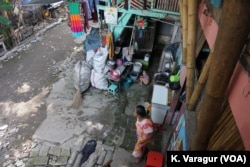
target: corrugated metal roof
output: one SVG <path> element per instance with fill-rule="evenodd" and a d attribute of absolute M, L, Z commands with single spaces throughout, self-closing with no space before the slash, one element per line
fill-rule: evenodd
<path fill-rule="evenodd" d="M 40 5 L 49 4 L 59 2 L 63 0 L 22 0 L 21 5 L 25 6 Z"/>

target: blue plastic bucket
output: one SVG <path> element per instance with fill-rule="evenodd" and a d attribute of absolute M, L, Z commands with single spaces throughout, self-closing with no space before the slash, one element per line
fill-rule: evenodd
<path fill-rule="evenodd" d="M 131 81 L 136 81 L 137 80 L 139 76 L 139 72 L 131 71 L 129 76 L 131 76 L 129 77 L 133 80 Z"/>
<path fill-rule="evenodd" d="M 128 77 L 124 79 L 123 82 L 123 86 L 126 90 L 127 89 L 131 86 L 133 81 L 132 80 L 132 79 Z"/>

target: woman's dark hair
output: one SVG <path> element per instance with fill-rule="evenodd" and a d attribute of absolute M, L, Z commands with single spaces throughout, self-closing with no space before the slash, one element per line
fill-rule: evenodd
<path fill-rule="evenodd" d="M 137 105 L 136 108 L 136 113 L 142 117 L 146 117 L 147 115 L 147 113 L 144 106 L 140 105 Z"/>

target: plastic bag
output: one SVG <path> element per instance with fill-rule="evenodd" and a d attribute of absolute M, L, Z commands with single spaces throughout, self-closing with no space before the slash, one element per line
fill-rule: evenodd
<path fill-rule="evenodd" d="M 91 70 L 86 62 L 87 61 L 78 61 L 75 66 L 74 69 L 74 76 L 73 74 L 74 80 L 74 87 L 78 90 L 79 88 L 81 92 L 83 92 L 89 88 L 90 84 L 90 82 Z"/>
<path fill-rule="evenodd" d="M 105 75 L 105 74 L 97 72 L 93 69 L 91 73 L 91 83 L 93 87 L 103 90 L 108 90 L 108 81 Z"/>

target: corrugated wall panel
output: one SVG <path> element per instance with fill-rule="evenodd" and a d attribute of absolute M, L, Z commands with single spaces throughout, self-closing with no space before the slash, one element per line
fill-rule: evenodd
<path fill-rule="evenodd" d="M 165 10 L 177 12 L 179 11 L 179 0 L 157 0 L 155 3 L 155 7 L 156 9 Z"/>
<path fill-rule="evenodd" d="M 228 150 L 235 150 L 233 151 L 241 150 L 245 150 L 244 147 L 242 140 L 235 121 L 231 110 L 229 105 L 227 101 L 224 105 L 224 110 L 221 115 L 217 123 L 213 133 L 210 139 L 207 150 L 221 150 L 223 151 Z"/>
<path fill-rule="evenodd" d="M 131 7 L 132 9 L 143 10 L 144 6 L 144 0 L 132 0 L 130 1 Z M 147 2 L 146 5 L 146 9 L 149 10 L 150 8 L 150 2 Z"/>

